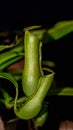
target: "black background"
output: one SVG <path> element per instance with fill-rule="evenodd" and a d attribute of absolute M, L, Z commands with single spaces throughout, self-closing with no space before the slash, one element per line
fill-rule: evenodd
<path fill-rule="evenodd" d="M 46 0 L 47 1 L 23 1 L 25 2 L 19 1 L 7 1 L 9 2 L 5 1 L 2 1 L 0 4 L 0 31 L 7 30 L 12 30 L 16 28 L 16 29 L 20 29 L 26 26 L 33 25 L 41 24 L 41 25 L 50 27 L 58 21 L 67 20 L 73 19 L 73 15 L 71 7 L 69 8 L 68 6 L 66 9 L 66 6 L 62 8 L 58 6 L 55 7 L 55 4 L 54 6 L 52 5 Z"/>

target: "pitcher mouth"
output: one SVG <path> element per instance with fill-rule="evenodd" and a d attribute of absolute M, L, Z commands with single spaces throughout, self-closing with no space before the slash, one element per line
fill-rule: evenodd
<path fill-rule="evenodd" d="M 46 75 L 51 74 L 51 73 L 55 73 L 52 69 L 43 67 L 42 69 L 45 76 Z"/>

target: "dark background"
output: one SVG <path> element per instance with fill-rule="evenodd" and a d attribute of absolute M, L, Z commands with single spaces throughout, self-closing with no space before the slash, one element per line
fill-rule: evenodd
<path fill-rule="evenodd" d="M 7 30 L 19 29 L 24 28 L 25 26 L 41 24 L 41 25 L 50 27 L 58 21 L 67 20 L 73 19 L 73 15 L 71 7 L 70 8 L 65 6 L 62 8 L 58 6 L 52 5 L 46 0 L 44 1 L 28 1 L 28 0 L 23 2 L 21 1 L 7 1 L 9 2 L 2 1 L 0 4 L 0 31 Z"/>

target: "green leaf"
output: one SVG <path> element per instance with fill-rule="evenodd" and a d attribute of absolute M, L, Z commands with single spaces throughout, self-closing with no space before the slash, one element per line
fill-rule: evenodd
<path fill-rule="evenodd" d="M 55 40 L 57 40 L 63 37 L 71 32 L 73 32 L 73 20 L 69 20 L 71 21 L 62 21 L 55 24 L 53 28 L 52 26 L 52 28 L 48 30 L 48 34 Z"/>
<path fill-rule="evenodd" d="M 18 41 L 18 42 L 15 46 L 11 48 L 7 51 L 0 54 L 0 71 L 1 71 L 8 66 L 13 63 L 19 60 L 23 57 L 23 54 L 24 48 L 22 44 L 23 44 L 22 38 L 21 37 Z"/>
<path fill-rule="evenodd" d="M 48 92 L 47 96 L 51 96 L 55 95 L 62 96 L 73 96 L 73 88 L 71 87 L 57 87 L 55 83 L 53 83 L 50 90 Z"/>
<path fill-rule="evenodd" d="M 15 56 L 15 57 L 8 60 L 7 60 L 1 64 L 0 65 L 0 71 L 2 72 L 5 68 L 19 60 L 23 58 L 23 55 L 17 55 L 19 56 Z"/>
<path fill-rule="evenodd" d="M 9 59 L 16 57 L 14 56 L 20 55 L 20 52 L 23 52 L 23 48 L 22 44 L 19 44 L 17 45 L 8 51 L 4 52 L 0 54 L 0 64 L 6 61 L 7 60 L 11 60 Z"/>
<path fill-rule="evenodd" d="M 6 45 L 0 45 L 0 52 L 7 48 L 9 47 Z"/>
<path fill-rule="evenodd" d="M 67 87 L 62 89 L 61 89 L 59 93 L 58 94 L 58 95 L 69 96 L 73 96 L 73 88 L 71 87 Z"/>

